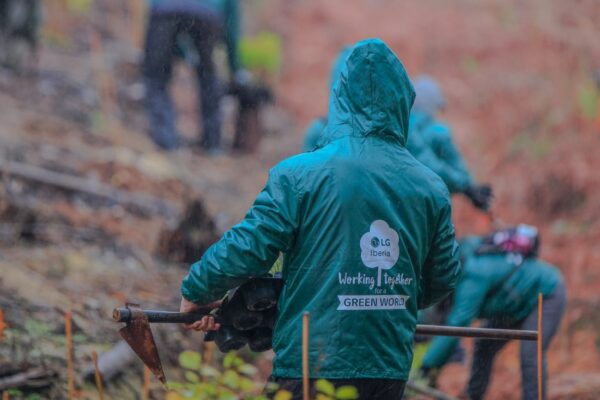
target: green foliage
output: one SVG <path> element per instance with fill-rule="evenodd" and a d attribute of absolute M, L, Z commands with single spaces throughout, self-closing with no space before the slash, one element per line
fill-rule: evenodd
<path fill-rule="evenodd" d="M 81 14 L 84 14 L 90 11 L 91 6 L 93 2 L 92 0 L 67 0 L 66 2 L 67 8 L 69 11 Z"/>
<path fill-rule="evenodd" d="M 226 353 L 221 367 L 217 368 L 203 363 L 201 354 L 193 351 L 183 351 L 179 357 L 179 363 L 185 370 L 185 382 L 172 382 L 168 384 L 169 392 L 166 400 L 202 399 L 209 400 L 247 399 L 252 400 L 267 400 L 266 396 L 262 394 L 264 386 L 256 380 L 257 368 L 247 363 L 234 352 Z M 280 391 L 276 393 L 276 400 L 286 400 L 291 399 L 288 392 Z M 269 385 L 268 389 L 276 392 L 277 388 Z"/>
<path fill-rule="evenodd" d="M 317 391 L 328 396 L 335 396 L 335 389 L 334 385 L 330 382 L 326 380 L 322 379 L 318 379 L 315 384 L 315 387 Z"/>
<path fill-rule="evenodd" d="M 270 271 L 268 271 L 272 274 L 279 273 L 281 273 L 283 269 L 283 257 L 280 253 L 280 255 L 273 265 Z"/>
<path fill-rule="evenodd" d="M 29 318 L 25 320 L 24 327 L 28 334 L 33 337 L 36 338 L 47 336 L 50 332 L 50 327 L 46 323 Z"/>
<path fill-rule="evenodd" d="M 540 137 L 533 137 L 526 133 L 521 133 L 513 138 L 509 145 L 509 149 L 508 150 L 509 156 L 514 156 L 518 154 L 523 154 L 531 160 L 534 161 L 539 161 L 551 153 L 553 148 L 551 141 Z"/>
<path fill-rule="evenodd" d="M 586 118 L 592 120 L 596 118 L 598 110 L 600 103 L 600 95 L 594 83 L 592 82 L 587 82 L 584 86 L 580 88 L 577 99 L 581 114 Z"/>
<path fill-rule="evenodd" d="M 315 382 L 315 388 L 317 392 L 316 399 L 319 400 L 353 400 L 358 398 L 359 396 L 358 390 L 355 387 L 347 385 L 341 386 L 336 389 L 334 385 L 330 382 L 324 379 L 320 379 Z"/>
<path fill-rule="evenodd" d="M 290 392 L 286 391 L 280 391 L 276 393 L 273 399 L 274 400 L 292 400 L 293 395 Z"/>
<path fill-rule="evenodd" d="M 340 400 L 352 400 L 357 399 L 359 396 L 358 390 L 353 386 L 345 385 L 344 386 L 340 386 L 336 391 L 336 398 Z"/>
<path fill-rule="evenodd" d="M 192 370 L 197 370 L 201 367 L 202 358 L 200 353 L 192 351 L 183 351 L 179 356 L 179 364 L 184 368 Z"/>
<path fill-rule="evenodd" d="M 265 387 L 257 378 L 258 371 L 256 367 L 246 362 L 235 352 L 229 352 L 224 356 L 222 364 L 219 368 L 203 363 L 201 354 L 193 351 L 184 351 L 179 356 L 179 363 L 185 370 L 185 382 L 169 382 L 168 387 L 169 391 L 165 400 L 182 400 L 189 399 L 212 400 L 244 399 L 249 400 L 267 400 L 264 392 L 274 393 L 273 400 L 292 400 L 292 394 L 284 390 L 278 390 L 278 384 L 271 382 L 267 383 Z M 357 389 L 352 386 L 341 386 L 337 388 L 330 382 L 324 379 L 320 379 L 315 382 L 315 388 L 317 392 L 316 400 L 353 400 L 359 398 Z"/>
<path fill-rule="evenodd" d="M 254 71 L 264 71 L 272 74 L 276 74 L 280 70 L 282 57 L 282 40 L 277 34 L 267 32 L 251 37 L 245 37 L 240 40 L 239 48 L 240 62 L 244 68 Z"/>
<path fill-rule="evenodd" d="M 6 390 L 6 391 L 11 399 L 35 400 L 42 400 L 43 398 L 42 396 L 36 393 L 32 393 L 25 396 L 23 392 L 18 389 L 13 388 Z"/>
<path fill-rule="evenodd" d="M 413 361 L 411 367 L 411 372 L 417 370 L 421 367 L 423 358 L 425 355 L 429 346 L 429 345 L 428 341 L 424 343 L 419 343 L 415 344 L 413 352 Z"/>

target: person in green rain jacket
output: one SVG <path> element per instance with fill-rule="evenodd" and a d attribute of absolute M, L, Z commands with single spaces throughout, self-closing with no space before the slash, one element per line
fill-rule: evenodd
<path fill-rule="evenodd" d="M 361 398 L 400 399 L 411 365 L 413 339 L 418 309 L 427 307 L 451 293 L 460 275 L 460 264 L 451 217 L 451 205 L 447 189 L 439 177 L 412 157 L 405 147 L 409 113 L 414 97 L 412 85 L 404 68 L 396 56 L 380 39 L 358 42 L 351 50 L 332 89 L 326 143 L 316 151 L 303 153 L 283 161 L 270 171 L 267 183 L 243 221 L 224 234 L 223 238 L 207 250 L 202 259 L 191 267 L 181 286 L 183 311 L 193 311 L 197 306 L 213 302 L 250 277 L 264 275 L 280 255 L 284 253 L 283 274 L 284 285 L 278 304 L 279 312 L 273 335 L 274 362 L 272 376 L 275 381 L 298 397 L 301 392 L 301 349 L 302 313 L 310 311 L 310 378 L 327 378 L 337 385 L 351 380 L 361 393 Z M 207 316 L 190 327 L 199 330 L 218 328 Z"/>
<path fill-rule="evenodd" d="M 184 144 L 177 131 L 174 105 L 168 91 L 168 86 L 172 73 L 172 66 L 175 56 L 184 48 L 193 48 L 197 54 L 193 67 L 197 76 L 200 96 L 202 135 L 201 146 L 211 154 L 220 153 L 221 121 L 220 102 L 222 91 L 213 60 L 213 49 L 218 42 L 224 42 L 226 46 L 230 80 L 234 81 L 242 75 L 239 71 L 238 45 L 240 33 L 240 13 L 239 0 L 150 0 L 150 11 L 142 69 L 142 73 L 146 90 L 145 108 L 149 123 L 149 135 L 158 146 L 170 151 Z"/>
<path fill-rule="evenodd" d="M 438 174 L 446 184 L 451 193 L 462 193 L 470 199 L 474 206 L 483 210 L 489 210 L 492 195 L 491 186 L 475 184 L 460 153 L 454 145 L 450 128 L 435 117 L 445 107 L 446 102 L 439 86 L 435 80 L 427 76 L 419 76 L 413 81 L 416 93 L 415 103 L 411 112 L 409 127 L 409 136 L 407 148 L 418 160 Z"/>
<path fill-rule="evenodd" d="M 538 292 L 543 295 L 543 356 L 544 388 L 546 385 L 546 352 L 554 335 L 558 329 L 566 305 L 566 292 L 562 275 L 557 268 L 540 260 L 534 256 L 521 259 L 513 254 L 477 254 L 476 250 L 482 241 L 482 237 L 467 237 L 461 241 L 461 252 L 464 265 L 463 274 L 454 294 L 454 302 L 446 323 L 450 326 L 468 326 L 476 319 L 486 319 L 485 327 L 494 328 L 537 330 L 537 310 Z M 482 399 L 487 388 L 495 356 L 508 341 L 499 340 L 476 340 L 470 378 L 467 390 L 470 400 Z M 460 340 L 450 337 L 435 337 L 428 349 L 422 361 L 422 374 L 426 376 L 437 375 L 437 371 L 445 365 Z M 536 342 L 522 341 L 521 346 L 521 366 L 524 400 L 538 399 L 537 383 Z M 546 394 L 543 389 L 544 399 Z"/>
<path fill-rule="evenodd" d="M 322 116 L 313 120 L 310 124 L 305 135 L 303 147 L 303 151 L 310 151 L 317 148 L 321 139 L 324 135 L 324 130 L 327 124 L 327 117 Z M 351 47 L 345 47 L 338 55 L 332 67 L 330 75 L 330 88 L 332 88 L 341 71 L 346 59 L 350 52 Z"/>

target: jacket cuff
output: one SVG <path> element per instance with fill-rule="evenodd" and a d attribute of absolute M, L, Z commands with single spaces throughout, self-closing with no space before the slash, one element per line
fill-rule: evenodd
<path fill-rule="evenodd" d="M 191 302 L 195 304 L 202 305 L 206 303 L 201 293 L 199 293 L 198 288 L 189 281 L 190 279 L 189 275 L 183 279 L 180 290 L 182 297 Z"/>

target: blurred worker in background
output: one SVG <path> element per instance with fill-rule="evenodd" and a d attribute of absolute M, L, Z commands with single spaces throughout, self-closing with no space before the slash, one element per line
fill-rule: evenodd
<path fill-rule="evenodd" d="M 26 60 L 31 59 L 34 63 L 37 58 L 37 54 L 39 38 L 39 32 L 42 19 L 42 6 L 40 0 L 0 0 L 0 65 L 6 66 L 20 73 L 26 65 Z"/>
<path fill-rule="evenodd" d="M 469 326 L 474 319 L 485 319 L 485 328 L 537 330 L 538 311 L 537 306 L 539 292 L 543 295 L 542 325 L 544 399 L 546 395 L 547 368 L 546 353 L 552 339 L 559 327 L 566 305 L 566 291 L 562 275 L 557 268 L 538 259 L 539 239 L 536 228 L 524 224 L 517 227 L 499 230 L 486 237 L 469 237 L 461 240 L 461 256 L 464 265 L 463 274 L 454 294 L 454 302 L 446 323 L 450 326 Z M 475 343 L 474 353 L 467 391 L 470 400 L 482 399 L 487 389 L 494 360 L 497 354 L 508 341 L 477 339 Z M 450 337 L 436 337 L 422 360 L 421 375 L 435 379 L 439 371 L 447 362 L 460 339 Z M 538 400 L 536 341 L 522 341 L 520 352 L 523 393 L 523 400 Z"/>
<path fill-rule="evenodd" d="M 348 53 L 330 94 L 329 127 L 319 149 L 284 160 L 271 170 L 266 185 L 243 221 L 224 234 L 223 238 L 207 250 L 200 261 L 192 266 L 182 285 L 182 312 L 193 311 L 222 297 L 228 289 L 238 286 L 248 278 L 265 274 L 282 252 L 284 285 L 278 304 L 279 312 L 273 335 L 274 360 L 272 378 L 280 387 L 293 393 L 293 399 L 302 399 L 302 314 L 311 311 L 309 355 L 311 379 L 326 378 L 336 386 L 351 385 L 357 387 L 361 399 L 401 399 L 412 361 L 412 345 L 418 310 L 439 301 L 451 292 L 460 275 L 460 266 L 451 217 L 451 204 L 448 191 L 441 179 L 411 156 L 405 148 L 409 114 L 414 98 L 414 90 L 405 69 L 392 51 L 379 39 L 360 41 Z M 197 330 L 218 329 L 212 318 L 206 317 L 190 326 Z"/>
<path fill-rule="evenodd" d="M 156 144 L 165 150 L 175 149 L 183 143 L 177 131 L 174 106 L 168 92 L 168 86 L 172 73 L 172 65 L 177 52 L 181 50 L 181 42 L 187 40 L 193 45 L 198 57 L 194 66 L 198 81 L 202 121 L 202 137 L 201 146 L 209 152 L 218 153 L 220 149 L 221 123 L 220 102 L 223 90 L 220 85 L 213 60 L 213 49 L 218 41 L 224 41 L 226 45 L 230 76 L 231 81 L 235 79 L 239 68 L 237 51 L 240 27 L 240 21 L 238 0 L 150 0 L 150 15 L 145 47 L 143 66 L 143 75 L 146 87 L 146 109 L 149 120 L 149 134 Z"/>
<path fill-rule="evenodd" d="M 415 102 L 410 117 L 410 130 L 407 148 L 418 160 L 438 174 L 446 184 L 451 193 L 462 193 L 469 198 L 474 206 L 485 211 L 489 209 L 493 194 L 490 186 L 475 184 L 460 153 L 454 145 L 450 128 L 436 118 L 437 114 L 446 107 L 446 102 L 438 83 L 433 79 L 427 76 L 419 76 L 413 82 L 416 94 Z"/>
<path fill-rule="evenodd" d="M 410 131 L 408 137 L 407 149 L 412 153 L 415 158 L 431 169 L 442 178 L 451 193 L 463 193 L 470 199 L 474 206 L 488 212 L 493 197 L 492 188 L 488 185 L 478 185 L 474 183 L 468 170 L 459 152 L 454 145 L 449 127 L 436 119 L 436 115 L 444 108 L 446 103 L 440 88 L 436 81 L 426 76 L 422 76 L 415 79 L 414 84 L 416 95 L 415 103 L 411 111 L 410 120 Z M 303 151 L 310 151 L 317 148 L 327 126 L 327 117 L 322 116 L 316 119 L 310 124 L 304 139 Z M 330 79 L 330 86 L 333 86 L 339 74 L 339 67 L 344 62 L 347 55 L 347 49 L 340 52 L 332 68 Z"/>
<path fill-rule="evenodd" d="M 327 124 L 327 116 L 322 116 L 313 120 L 309 126 L 304 138 L 303 151 L 310 151 L 316 149 L 322 136 L 324 130 Z M 345 47 L 338 55 L 332 67 L 330 75 L 329 85 L 331 90 L 341 70 L 350 51 L 351 47 Z"/>

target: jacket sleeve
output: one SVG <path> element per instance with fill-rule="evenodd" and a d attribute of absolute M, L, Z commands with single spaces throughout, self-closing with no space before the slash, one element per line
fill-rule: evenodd
<path fill-rule="evenodd" d="M 231 74 L 235 74 L 239 69 L 239 54 L 238 49 L 240 34 L 240 8 L 238 0 L 225 0 L 225 8 L 224 12 L 225 16 L 225 37 L 227 56 Z"/>
<path fill-rule="evenodd" d="M 432 239 L 432 244 L 428 255 L 423 266 L 421 277 L 418 304 L 418 309 L 424 309 L 444 298 L 452 292 L 457 284 L 460 276 L 461 270 L 458 247 L 455 237 L 454 227 L 451 221 L 451 207 L 449 198 L 446 198 L 445 202 L 438 216 L 437 228 Z"/>
<path fill-rule="evenodd" d="M 485 279 L 472 276 L 468 276 L 461 281 L 456 290 L 454 298 L 454 304 L 447 320 L 447 325 L 452 326 L 469 326 L 473 320 L 477 318 L 484 303 L 488 287 Z M 454 337 L 436 337 L 431 343 L 423 359 L 423 366 L 427 368 L 438 368 L 443 366 L 450 357 L 459 341 L 459 339 Z"/>
<path fill-rule="evenodd" d="M 221 239 L 207 250 L 200 261 L 192 265 L 187 275 L 182 282 L 181 291 L 184 298 L 197 304 L 205 304 L 221 298 L 230 289 L 238 286 L 250 277 L 263 275 L 269 271 L 280 253 L 289 250 L 293 241 L 297 225 L 296 218 L 297 202 L 294 187 L 286 176 L 271 171 L 268 181 L 263 191 L 259 194 L 244 220 L 223 235 Z"/>
<path fill-rule="evenodd" d="M 436 128 L 435 139 L 433 148 L 437 161 L 428 166 L 442 178 L 451 193 L 463 193 L 472 183 L 472 178 L 460 153 L 453 143 L 451 132 L 448 128 L 442 125 L 438 124 Z"/>

